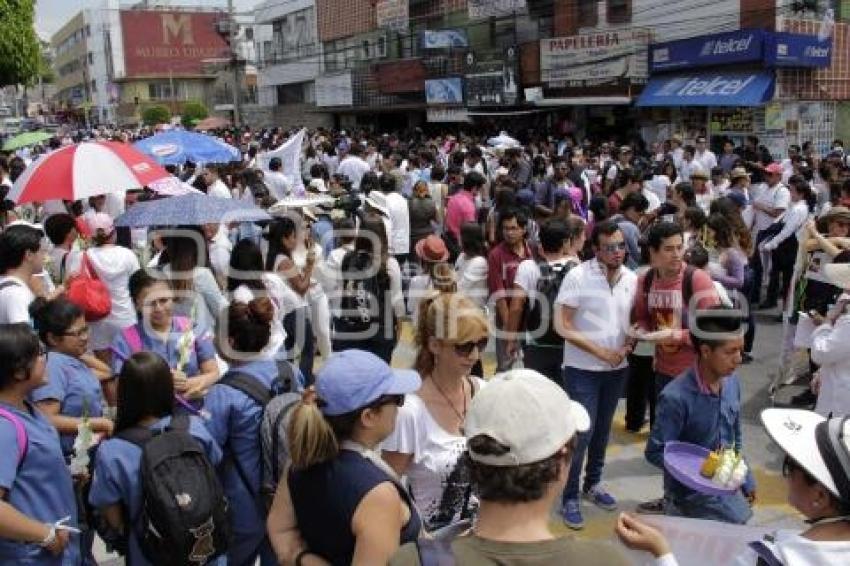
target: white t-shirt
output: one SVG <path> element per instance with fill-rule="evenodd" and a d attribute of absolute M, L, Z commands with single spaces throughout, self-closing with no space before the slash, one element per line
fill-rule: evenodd
<path fill-rule="evenodd" d="M 265 171 L 263 179 L 271 194 L 275 199 L 280 200 L 287 196 L 291 193 L 292 186 L 288 178 L 282 173 L 278 171 Z"/>
<path fill-rule="evenodd" d="M 362 159 L 356 156 L 349 155 L 341 161 L 337 169 L 337 174 L 345 175 L 351 182 L 353 190 L 359 190 L 360 185 L 363 175 L 371 170 L 368 163 Z"/>
<path fill-rule="evenodd" d="M 431 530 L 459 520 L 469 484 L 469 472 L 462 464 L 461 458 L 466 449 L 466 438 L 448 433 L 434 420 L 421 398 L 415 394 L 406 395 L 405 404 L 399 408 L 394 431 L 382 444 L 383 450 L 413 455 L 406 474 L 414 501 L 426 529 Z M 485 381 L 473 377 L 477 392 L 485 385 Z M 469 505 L 477 507 L 477 502 L 471 497 Z"/>
<path fill-rule="evenodd" d="M 787 210 L 790 205 L 790 191 L 783 185 L 779 182 L 776 186 L 768 187 L 765 183 L 752 188 L 752 194 L 753 204 L 757 203 L 761 203 L 773 208 Z M 756 232 L 767 229 L 776 219 L 759 210 L 755 210 L 754 215 L 754 225 Z"/>
<path fill-rule="evenodd" d="M 630 314 L 637 287 L 637 275 L 621 265 L 619 275 L 612 290 L 607 280 L 604 269 L 595 258 L 572 269 L 566 276 L 556 299 L 556 304 L 576 309 L 572 321 L 576 330 L 598 345 L 610 349 L 618 349 L 624 346 L 630 321 Z M 606 362 L 565 341 L 563 366 L 592 371 L 607 371 L 624 368 L 627 364 L 625 360 L 618 368 L 613 368 Z"/>
<path fill-rule="evenodd" d="M 392 232 L 388 234 L 388 238 L 390 253 L 393 255 L 408 254 L 410 250 L 410 232 L 409 209 L 407 199 L 397 192 L 391 192 L 386 195 L 387 207 L 392 227 Z"/>
<path fill-rule="evenodd" d="M 232 195 L 226 184 L 220 179 L 216 179 L 216 181 L 208 188 L 207 193 L 210 196 L 221 198 L 232 198 Z"/>
<path fill-rule="evenodd" d="M 457 276 L 457 281 L 458 291 L 464 294 L 476 303 L 482 310 L 486 307 L 489 295 L 489 291 L 487 281 L 489 266 L 486 257 L 479 256 L 468 259 L 464 253 L 460 253 L 455 265 Z"/>
<path fill-rule="evenodd" d="M 694 158 L 695 161 L 699 161 L 703 168 L 705 170 L 709 172 L 714 168 L 717 167 L 717 159 L 715 154 L 711 150 L 707 149 L 701 153 L 697 151 Z"/>
<path fill-rule="evenodd" d="M 672 183 L 669 177 L 665 175 L 654 175 L 652 179 L 645 184 L 657 197 L 660 203 L 665 203 L 667 198 L 667 192 Z"/>
<path fill-rule="evenodd" d="M 228 231 L 226 225 L 221 224 L 216 234 L 210 242 L 208 248 L 209 252 L 210 266 L 216 276 L 223 278 L 227 276 L 232 249 L 232 244 L 228 236 Z"/>
<path fill-rule="evenodd" d="M 533 259 L 522 260 L 518 267 L 514 280 L 514 284 L 522 289 L 527 294 L 529 307 L 533 307 L 536 301 L 536 290 L 541 274 L 540 268 L 537 262 Z M 578 264 L 579 262 L 574 258 L 562 258 L 553 262 L 549 260 L 549 264 L 554 270 L 559 271 L 568 263 Z"/>
<path fill-rule="evenodd" d="M 108 289 L 112 302 L 111 312 L 109 316 L 101 320 L 91 324 L 90 347 L 94 350 L 103 349 L 109 347 L 115 334 L 123 328 L 135 323 L 137 319 L 135 309 L 130 296 L 128 286 L 129 277 L 141 267 L 137 257 L 131 250 L 120 246 L 108 245 L 89 249 L 86 254 L 97 275 Z"/>
<path fill-rule="evenodd" d="M 30 304 L 35 298 L 35 296 L 30 289 L 26 282 L 14 276 L 0 276 L 0 318 L 0 324 L 26 323 L 30 323 L 30 317 L 28 309 Z"/>

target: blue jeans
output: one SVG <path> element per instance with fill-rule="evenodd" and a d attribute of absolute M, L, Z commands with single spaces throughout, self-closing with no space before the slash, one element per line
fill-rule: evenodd
<path fill-rule="evenodd" d="M 579 482 L 586 452 L 587 460 L 585 469 L 584 488 L 589 489 L 600 482 L 613 418 L 628 375 L 628 368 L 606 371 L 589 371 L 564 366 L 563 371 L 565 385 L 570 398 L 584 406 L 590 416 L 590 429 L 585 433 L 579 434 L 577 447 L 573 457 L 568 480 L 563 496 L 563 500 L 578 499 L 579 493 Z"/>

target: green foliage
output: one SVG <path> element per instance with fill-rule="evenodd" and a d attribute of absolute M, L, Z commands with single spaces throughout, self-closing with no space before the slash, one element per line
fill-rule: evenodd
<path fill-rule="evenodd" d="M 159 105 L 154 105 L 145 109 L 142 114 L 142 120 L 146 125 L 153 126 L 162 123 L 168 123 L 171 119 L 171 112 L 167 107 Z"/>
<path fill-rule="evenodd" d="M 35 32 L 34 23 L 34 0 L 0 0 L 0 86 L 23 84 L 28 84 L 38 77 L 41 54 L 39 42 Z"/>
<path fill-rule="evenodd" d="M 188 128 L 196 124 L 201 120 L 205 119 L 209 114 L 207 107 L 201 101 L 188 101 L 183 105 L 182 116 L 182 123 L 184 127 Z"/>

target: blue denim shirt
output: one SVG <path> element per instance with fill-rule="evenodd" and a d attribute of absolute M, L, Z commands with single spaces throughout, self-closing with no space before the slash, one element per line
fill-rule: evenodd
<path fill-rule="evenodd" d="M 645 456 L 649 462 L 663 469 L 663 454 L 666 441 L 683 441 L 710 449 L 734 447 L 739 452 L 742 448 L 740 385 L 737 375 L 733 374 L 724 378 L 720 395 L 706 394 L 700 390 L 695 371 L 692 367 L 672 381 L 661 392 L 656 409 L 656 419 L 645 450 Z M 690 498 L 695 492 L 674 479 L 664 470 L 664 486 L 665 496 L 680 499 Z M 746 495 L 755 491 L 755 481 L 750 470 L 742 489 Z M 720 497 L 716 503 L 721 504 L 726 497 Z"/>

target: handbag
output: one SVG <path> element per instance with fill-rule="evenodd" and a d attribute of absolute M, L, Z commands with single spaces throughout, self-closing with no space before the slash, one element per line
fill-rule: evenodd
<path fill-rule="evenodd" d="M 97 321 L 106 317 L 111 313 L 112 305 L 111 296 L 107 287 L 99 278 L 90 263 L 88 256 L 84 253 L 82 259 L 80 271 L 68 278 L 66 288 L 66 297 L 69 301 L 77 306 L 83 311 L 86 321 L 91 322 Z"/>

